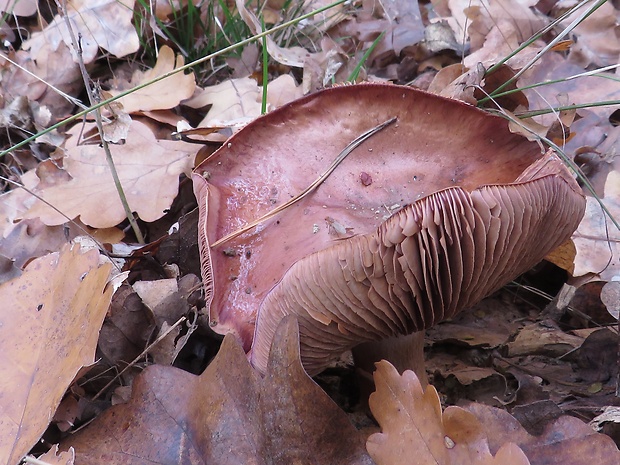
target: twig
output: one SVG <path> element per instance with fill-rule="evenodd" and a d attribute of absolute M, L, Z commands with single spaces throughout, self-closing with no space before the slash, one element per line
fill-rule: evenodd
<path fill-rule="evenodd" d="M 248 224 L 240 229 L 225 236 L 214 242 L 210 247 L 213 248 L 220 245 L 225 242 L 235 238 L 251 229 L 261 223 L 273 217 L 285 209 L 301 200 L 318 188 L 337 167 L 350 153 L 362 143 L 373 135 L 396 121 L 396 116 L 377 126 L 372 128 L 361 135 L 348 144 L 345 148 L 332 163 L 324 173 L 319 176 L 316 180 L 300 193 L 288 201 Z"/>

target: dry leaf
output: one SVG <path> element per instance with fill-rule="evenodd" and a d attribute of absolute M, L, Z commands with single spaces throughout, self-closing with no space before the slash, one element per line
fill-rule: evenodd
<path fill-rule="evenodd" d="M 591 102 L 620 100 L 620 83 L 613 73 L 602 73 L 596 76 L 585 76 L 578 79 L 565 79 L 571 76 L 584 73 L 585 69 L 572 63 L 557 53 L 549 53 L 543 55 L 538 65 L 519 79 L 519 87 L 555 80 L 561 81 L 551 85 L 546 85 L 523 91 L 530 103 L 528 110 L 547 109 L 551 106 L 559 106 L 558 95 L 572 104 L 591 104 Z M 584 116 L 590 113 L 594 113 L 604 120 L 607 125 L 603 132 L 609 133 L 612 129 L 608 122 L 609 115 L 620 106 L 596 106 L 588 107 L 587 111 L 578 110 L 579 116 Z M 550 125 L 558 119 L 556 114 L 543 115 L 539 121 L 546 125 Z M 588 136 L 591 131 L 592 127 L 585 127 L 582 132 L 584 137 Z M 592 145 L 592 143 L 586 143 L 585 145 Z M 574 147 L 574 143 L 569 145 Z"/>
<path fill-rule="evenodd" d="M 52 89 L 50 85 L 70 95 L 77 95 L 84 86 L 78 65 L 73 62 L 69 47 L 59 40 L 55 42 L 49 41 L 44 32 L 33 33 L 31 38 L 22 44 L 22 49 L 16 52 L 14 61 L 30 73 L 30 75 L 16 66 L 11 66 L 2 73 L 2 89 L 7 95 L 18 96 L 26 96 L 31 101 L 36 101 L 52 109 L 54 116 L 58 117 L 65 116 L 75 105 Z"/>
<path fill-rule="evenodd" d="M 66 390 L 82 366 L 93 363 L 94 352 L 100 328 L 111 298 L 112 288 L 106 286 L 110 270 L 110 265 L 98 266 L 99 253 L 92 251 L 82 255 L 78 246 L 65 246 L 62 251 L 39 258 L 29 264 L 21 277 L 0 285 L 0 296 L 4 302 L 11 302 L 0 313 L 0 337 L 3 361 L 0 365 L 1 394 L 0 401 L 0 457 L 1 463 L 17 463 L 39 439 L 48 425 Z"/>
<path fill-rule="evenodd" d="M 118 100 L 123 106 L 124 111 L 131 113 L 142 111 L 160 110 L 174 108 L 183 100 L 192 96 L 195 88 L 195 79 L 193 73 L 186 74 L 179 72 L 174 75 L 132 93 Z M 175 58 L 174 51 L 169 47 L 165 45 L 160 48 L 157 61 L 153 69 L 144 72 L 138 71 L 134 73 L 130 82 L 118 82 L 110 92 L 111 95 L 117 95 L 122 91 L 129 89 L 180 67 L 184 64 L 184 58 L 180 55 Z"/>
<path fill-rule="evenodd" d="M 424 25 L 418 2 L 406 0 L 385 0 L 380 3 L 387 21 L 387 26 L 385 29 L 386 35 L 383 40 L 379 43 L 373 52 L 372 57 L 379 56 L 388 51 L 392 52 L 398 57 L 404 48 L 415 45 L 425 38 Z"/>
<path fill-rule="evenodd" d="M 540 323 L 535 323 L 525 326 L 512 341 L 507 344 L 509 357 L 515 357 L 521 355 L 545 355 L 553 357 L 560 357 L 581 346 L 583 342 L 583 338 L 568 334 L 556 327 L 550 326 L 549 321 L 544 324 Z"/>
<path fill-rule="evenodd" d="M 230 79 L 220 84 L 208 87 L 204 89 L 191 99 L 187 100 L 184 104 L 193 108 L 201 108 L 212 105 L 206 116 L 199 124 L 199 127 L 240 127 L 245 125 L 261 115 L 262 87 L 258 85 L 256 81 L 250 78 L 241 78 L 239 79 Z M 268 112 L 284 104 L 301 97 L 302 93 L 301 88 L 295 84 L 295 80 L 290 75 L 282 75 L 268 84 L 267 93 Z"/>
<path fill-rule="evenodd" d="M 595 65 L 600 67 L 617 64 L 620 57 L 620 39 L 617 33 L 617 11 L 612 3 L 603 3 L 600 7 L 586 18 L 571 31 L 571 37 L 575 37 L 575 43 L 570 47 L 569 60 L 585 68 L 591 65 Z M 561 24 L 564 27 L 584 13 L 583 9 L 577 9 L 575 13 L 566 18 Z"/>
<path fill-rule="evenodd" d="M 68 0 L 67 5 L 67 15 L 71 23 L 75 37 L 80 37 L 80 45 L 84 62 L 89 63 L 94 60 L 101 47 L 117 57 L 122 57 L 139 50 L 139 40 L 135 27 L 132 23 L 135 0 Z M 58 43 L 62 40 L 70 48 L 74 61 L 78 64 L 78 59 L 64 18 L 57 15 L 42 33 L 47 41 L 53 44 L 55 49 Z"/>
<path fill-rule="evenodd" d="M 297 46 L 285 48 L 278 46 L 269 34 L 265 39 L 269 55 L 278 62 L 288 66 L 297 67 L 303 67 L 304 61 L 311 54 L 305 49 Z M 245 0 L 236 0 L 236 5 L 240 15 L 243 20 L 250 29 L 254 35 L 262 32 L 262 27 L 260 22 L 256 16 L 247 9 Z"/>
<path fill-rule="evenodd" d="M 466 5 L 467 16 L 472 20 L 468 30 L 472 40 L 472 53 L 464 59 L 464 65 L 470 68 L 475 67 L 477 63 L 492 64 L 509 55 L 521 44 L 527 40 L 546 24 L 547 19 L 537 14 L 533 8 L 537 2 L 533 0 L 510 1 L 506 0 L 494 0 L 487 5 Z M 509 60 L 507 64 L 514 69 L 519 69 L 524 61 L 528 59 L 545 44 L 539 41 Z M 451 8 L 454 13 L 453 2 Z M 461 2 L 461 7 L 466 6 Z"/>
<path fill-rule="evenodd" d="M 470 404 L 466 409 L 475 415 L 487 435 L 491 451 L 495 451 L 508 440 L 517 444 L 526 454 L 532 465 L 617 465 L 620 461 L 620 452 L 610 437 L 596 432 L 587 424 L 576 418 L 567 416 L 562 416 L 546 427 L 542 435 L 536 436 L 529 435 L 518 421 L 505 411 L 480 404 Z"/>
<path fill-rule="evenodd" d="M 77 463 L 102 464 L 179 463 L 283 464 L 311 463 L 316 465 L 329 464 L 372 465 L 371 461 L 364 449 L 362 437 L 349 422 L 347 417 L 320 388 L 304 372 L 299 360 L 299 344 L 295 320 L 289 319 L 282 324 L 274 341 L 268 372 L 263 380 L 250 366 L 242 350 L 231 335 L 226 337 L 217 356 L 200 377 L 174 368 L 150 365 L 134 382 L 132 398 L 128 404 L 112 407 L 86 428 L 63 443 L 62 448 L 75 447 Z"/>
<path fill-rule="evenodd" d="M 124 145 L 110 145 L 110 150 L 130 207 L 143 220 L 149 222 L 161 218 L 178 193 L 178 176 L 191 170 L 197 146 L 179 141 L 157 140 L 148 126 L 134 120 L 131 125 L 127 141 Z M 89 123 L 84 126 L 76 125 L 68 132 L 73 136 L 67 143 L 63 162 L 64 170 L 72 177 L 70 181 L 50 187 L 36 187 L 35 191 L 48 202 L 62 209 L 63 213 L 71 218 L 80 217 L 83 223 L 99 228 L 115 226 L 126 217 L 106 161 L 104 150 L 99 144 L 82 145 L 77 141 L 83 128 L 85 133 L 95 127 Z M 40 217 L 45 224 L 54 225 L 65 223 L 67 219 L 41 201 L 36 201 L 23 218 Z"/>
<path fill-rule="evenodd" d="M 567 271 L 572 275 L 574 274 L 574 262 L 576 254 L 576 249 L 574 244 L 572 240 L 569 240 L 554 250 L 549 254 L 544 259 Z"/>
<path fill-rule="evenodd" d="M 132 360 L 144 350 L 152 336 L 156 326 L 153 314 L 142 302 L 140 298 L 128 284 L 123 284 L 114 294 L 107 315 L 100 332 L 98 346 L 107 363 L 111 365 Z"/>
<path fill-rule="evenodd" d="M 586 213 L 580 225 L 574 235 L 573 239 L 577 252 L 575 259 L 574 276 L 580 276 L 590 273 L 595 273 L 604 281 L 620 280 L 620 232 L 612 222 L 594 197 L 587 197 Z M 605 185 L 605 192 L 601 200 L 616 220 L 620 222 L 620 170 L 620 157 L 617 157 L 614 166 L 615 170 L 609 172 Z"/>
<path fill-rule="evenodd" d="M 387 361 L 382 361 L 377 364 L 377 369 L 374 375 L 377 391 L 370 396 L 369 404 L 373 414 L 381 426 L 382 432 L 371 435 L 367 442 L 368 451 L 378 465 L 389 465 L 410 464 L 413 456 L 417 465 L 471 465 L 475 464 L 520 465 L 529 465 L 529 461 L 520 449 L 509 441 L 501 447 L 494 457 L 491 455 L 483 427 L 474 415 L 458 407 L 448 407 L 443 414 L 438 396 L 434 387 L 430 386 L 423 390 L 417 377 L 412 371 L 405 371 L 402 376 Z"/>
<path fill-rule="evenodd" d="M 74 465 L 75 455 L 73 449 L 63 452 L 58 452 L 58 445 L 55 445 L 54 447 L 44 454 L 37 458 L 44 464 L 55 465 Z"/>

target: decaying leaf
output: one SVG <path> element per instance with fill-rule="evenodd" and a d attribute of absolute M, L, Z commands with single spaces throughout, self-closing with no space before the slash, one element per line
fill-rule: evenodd
<path fill-rule="evenodd" d="M 367 442 L 368 451 L 378 465 L 390 465 L 409 464 L 414 456 L 416 465 L 446 465 L 450 464 L 469 465 L 477 464 L 518 465 L 529 465 L 530 463 L 524 453 L 515 444 L 508 442 L 502 445 L 493 458 L 491 454 L 483 426 L 474 415 L 459 407 L 448 407 L 443 414 L 436 390 L 431 385 L 423 390 L 415 374 L 408 370 L 401 375 L 386 361 L 377 363 L 377 369 L 374 375 L 377 391 L 370 396 L 369 403 L 373 414 L 382 428 L 382 432 L 371 435 Z"/>
<path fill-rule="evenodd" d="M 130 207 L 145 221 L 153 221 L 164 215 L 165 211 L 171 204 L 178 192 L 178 176 L 191 170 L 197 146 L 179 141 L 157 140 L 149 127 L 139 121 L 132 121 L 126 144 L 109 146 Z M 94 227 L 104 228 L 116 225 L 125 219 L 125 212 L 119 199 L 102 147 L 98 144 L 87 145 L 79 141 L 80 134 L 94 128 L 94 124 L 90 123 L 84 126 L 78 125 L 68 131 L 72 136 L 67 143 L 63 160 L 64 171 L 71 177 L 70 181 L 47 187 L 38 186 L 34 189 L 39 195 L 53 205 L 61 208 L 64 214 L 71 218 L 79 217 L 84 223 Z M 48 225 L 64 224 L 68 219 L 40 201 L 36 201 L 26 214 L 25 218 L 39 218 Z"/>
<path fill-rule="evenodd" d="M 74 465 L 75 455 L 73 450 L 62 452 L 58 452 L 58 446 L 56 445 L 51 449 L 37 459 L 46 464 L 53 465 Z"/>
<path fill-rule="evenodd" d="M 488 439 L 489 448 L 494 454 L 507 440 L 516 443 L 523 451 L 532 465 L 586 465 L 590 464 L 605 465 L 615 465 L 620 463 L 620 451 L 609 436 L 595 432 L 591 426 L 574 417 L 562 416 L 546 427 L 540 436 L 533 436 L 527 433 L 517 420 L 505 411 L 480 404 L 471 404 L 465 408 L 475 415 Z"/>
<path fill-rule="evenodd" d="M 286 48 L 278 46 L 271 36 L 266 36 L 267 51 L 271 57 L 280 63 L 290 66 L 299 67 L 303 67 L 305 59 L 309 56 L 309 52 L 304 48 L 295 46 Z M 236 0 L 236 5 L 239 13 L 244 21 L 254 34 L 258 34 L 262 32 L 262 27 L 260 22 L 256 16 L 246 6 L 246 2 L 242 0 Z"/>
<path fill-rule="evenodd" d="M 243 352 L 233 337 L 227 335 L 217 356 L 201 376 L 195 376 L 174 368 L 159 366 L 149 366 L 135 382 L 132 397 L 128 404 L 112 407 L 86 428 L 62 444 L 63 450 L 72 445 L 76 452 L 76 462 L 93 464 L 186 463 L 291 464 L 296 463 L 370 465 L 372 461 L 365 451 L 362 437 L 349 422 L 346 416 L 304 372 L 299 360 L 299 344 L 295 320 L 289 319 L 281 325 L 275 339 L 268 371 L 262 379 L 249 365 Z"/>
<path fill-rule="evenodd" d="M 65 246 L 61 251 L 36 259 L 27 266 L 22 276 L 0 285 L 0 296 L 6 304 L 0 313 L 0 340 L 2 361 L 0 365 L 0 462 L 16 464 L 39 439 L 49 423 L 65 392 L 80 368 L 93 363 L 98 334 L 111 298 L 112 288 L 106 286 L 110 270 L 110 265 L 98 266 L 98 253 L 94 251 L 82 254 L 78 246 Z"/>
<path fill-rule="evenodd" d="M 575 43 L 570 47 L 569 60 L 585 68 L 591 65 L 604 66 L 617 64 L 620 57 L 620 41 L 616 31 L 617 27 L 616 15 L 617 11 L 611 3 L 603 3 L 600 7 L 585 19 L 571 31 L 571 36 L 576 38 Z M 566 18 L 562 24 L 567 25 L 584 12 L 578 9 L 575 13 Z"/>
<path fill-rule="evenodd" d="M 504 0 L 494 0 L 487 5 L 482 2 L 450 2 L 464 9 L 471 22 L 468 28 L 472 43 L 472 53 L 465 58 L 464 63 L 466 67 L 475 67 L 477 63 L 492 64 L 509 55 L 521 44 L 538 32 L 545 24 L 547 20 L 542 15 L 538 15 L 533 7 L 537 3 L 532 0 L 527 0 L 515 2 Z M 539 41 L 509 60 L 507 64 L 515 68 L 520 68 L 519 64 L 524 63 L 537 51 L 541 48 L 542 42 Z M 451 9 L 454 13 L 455 6 Z"/>

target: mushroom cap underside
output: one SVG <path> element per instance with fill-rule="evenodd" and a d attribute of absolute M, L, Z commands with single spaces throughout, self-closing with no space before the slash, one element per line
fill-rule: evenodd
<path fill-rule="evenodd" d="M 580 189 L 562 162 L 553 153 L 530 166 L 516 182 L 511 184 L 482 186 L 470 192 L 458 187 L 444 189 L 419 200 L 397 212 L 371 233 L 356 236 L 299 260 L 289 269 L 280 282 L 265 298 L 259 310 L 251 355 L 252 365 L 264 372 L 273 334 L 279 323 L 286 315 L 293 314 L 299 320 L 302 362 L 310 374 L 317 373 L 346 350 L 360 343 L 423 330 L 474 304 L 533 266 L 552 250 L 570 238 L 585 213 L 585 200 Z"/>

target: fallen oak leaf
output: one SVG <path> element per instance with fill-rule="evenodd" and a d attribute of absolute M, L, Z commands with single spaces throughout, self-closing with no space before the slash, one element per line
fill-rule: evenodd
<path fill-rule="evenodd" d="M 2 0 L 0 3 L 0 11 L 4 12 L 18 16 L 30 16 L 36 13 L 37 11 L 38 2 L 35 0 L 22 0 L 18 1 L 12 0 Z"/>
<path fill-rule="evenodd" d="M 617 465 L 620 461 L 620 452 L 612 439 L 606 435 L 595 431 L 591 426 L 576 418 L 564 415 L 558 418 L 546 426 L 542 434 L 538 436 L 530 435 L 516 419 L 503 410 L 476 403 L 472 403 L 465 408 L 475 416 L 482 426 L 487 436 L 491 451 L 497 450 L 499 446 L 508 440 L 517 444 L 525 453 L 530 461 L 531 465 Z"/>
<path fill-rule="evenodd" d="M 66 390 L 82 367 L 93 363 L 98 334 L 111 298 L 112 289 L 107 283 L 111 265 L 98 266 L 99 253 L 95 252 L 80 253 L 80 246 L 65 246 L 61 251 L 34 260 L 26 268 L 22 276 L 0 285 L 0 298 L 11 305 L 5 305 L 0 313 L 0 387 L 0 463 L 17 463 L 39 439 L 48 425 Z"/>
<path fill-rule="evenodd" d="M 514 465 L 530 465 L 527 457 L 517 446 L 511 443 L 502 444 L 494 458 L 490 452 L 486 436 L 483 427 L 474 415 L 459 407 L 449 407 L 442 413 L 438 393 L 432 385 L 423 390 L 415 373 L 407 370 L 401 376 L 389 362 L 382 361 L 376 364 L 377 368 L 374 377 L 377 390 L 370 396 L 369 403 L 371 410 L 381 427 L 382 432 L 371 435 L 367 442 L 367 450 L 378 465 L 398 465 L 411 463 L 411 458 L 415 457 L 416 465 L 446 465 L 450 464 L 467 465 L 481 464 Z"/>
<path fill-rule="evenodd" d="M 255 80 L 248 77 L 236 79 L 230 79 L 216 85 L 207 87 L 197 92 L 195 96 L 182 103 L 192 108 L 201 108 L 211 106 L 204 119 L 199 123 L 198 127 L 241 127 L 252 121 L 261 115 L 262 88 Z M 294 78 L 288 75 L 282 75 L 267 84 L 267 109 L 270 111 L 284 104 L 301 97 L 303 93 L 301 87 L 296 85 Z"/>
<path fill-rule="evenodd" d="M 123 106 L 123 110 L 130 114 L 140 111 L 147 111 L 169 109 L 175 107 L 183 100 L 192 96 L 196 87 L 195 78 L 193 73 L 186 74 L 179 72 L 174 75 L 143 88 L 123 97 L 119 101 Z M 123 91 L 153 79 L 182 66 L 185 62 L 181 54 L 175 58 L 174 50 L 165 45 L 160 48 L 157 61 L 153 69 L 142 72 L 138 71 L 134 73 L 130 82 L 117 82 L 115 87 L 109 91 L 112 96 L 117 95 Z"/>
<path fill-rule="evenodd" d="M 67 15 L 75 32 L 76 37 L 80 37 L 80 49 L 83 61 L 87 64 L 94 60 L 100 48 L 107 50 L 116 57 L 123 57 L 138 50 L 140 45 L 138 35 L 132 21 L 135 0 L 71 0 L 67 2 Z M 56 15 L 44 32 L 46 40 L 53 44 L 57 44 L 62 40 L 71 50 L 74 61 L 78 64 L 77 53 L 73 48 L 73 44 L 65 20 L 60 15 Z"/>
<path fill-rule="evenodd" d="M 124 145 L 110 145 L 110 150 L 130 207 L 145 221 L 150 222 L 161 218 L 178 193 L 178 176 L 191 170 L 198 146 L 180 141 L 158 140 L 149 127 L 139 121 L 132 121 L 127 140 Z M 49 203 L 60 207 L 65 215 L 72 218 L 79 216 L 84 223 L 97 228 L 113 227 L 123 221 L 125 213 L 108 167 L 103 148 L 97 144 L 81 145 L 78 141 L 82 126 L 77 124 L 69 132 L 73 137 L 67 142 L 63 166 L 72 179 L 67 182 L 42 188 L 36 186 L 33 190 Z M 67 218 L 38 199 L 25 214 L 24 218 L 40 218 L 47 225 L 65 224 Z M 82 129 L 87 132 L 96 126 L 88 122 Z"/>
<path fill-rule="evenodd" d="M 231 335 L 226 336 L 218 354 L 202 375 L 196 376 L 175 368 L 155 365 L 146 368 L 134 383 L 132 396 L 129 403 L 112 407 L 87 427 L 61 444 L 61 449 L 75 448 L 76 463 L 103 464 L 193 463 L 278 464 L 286 465 L 294 463 L 371 465 L 372 461 L 365 450 L 363 438 L 349 422 L 348 418 L 304 371 L 299 360 L 299 339 L 296 320 L 288 318 L 281 324 L 275 337 L 267 375 L 263 378 L 251 368 L 243 351 Z"/>
<path fill-rule="evenodd" d="M 285 48 L 278 46 L 274 40 L 268 34 L 265 38 L 267 49 L 270 56 L 278 62 L 288 66 L 297 67 L 303 67 L 305 59 L 311 55 L 306 49 L 297 46 Z M 258 34 L 262 32 L 262 26 L 257 17 L 247 9 L 245 0 L 236 0 L 236 6 L 242 19 L 254 34 Z"/>
<path fill-rule="evenodd" d="M 584 218 L 573 236 L 573 240 L 576 250 L 574 274 L 579 277 L 594 272 L 601 280 L 608 281 L 617 280 L 620 275 L 620 232 L 602 209 L 600 201 L 617 221 L 620 220 L 620 156 L 614 160 L 613 165 L 614 169 L 608 173 L 605 183 L 604 194 L 598 199 L 589 195 L 586 199 L 586 212 Z"/>

